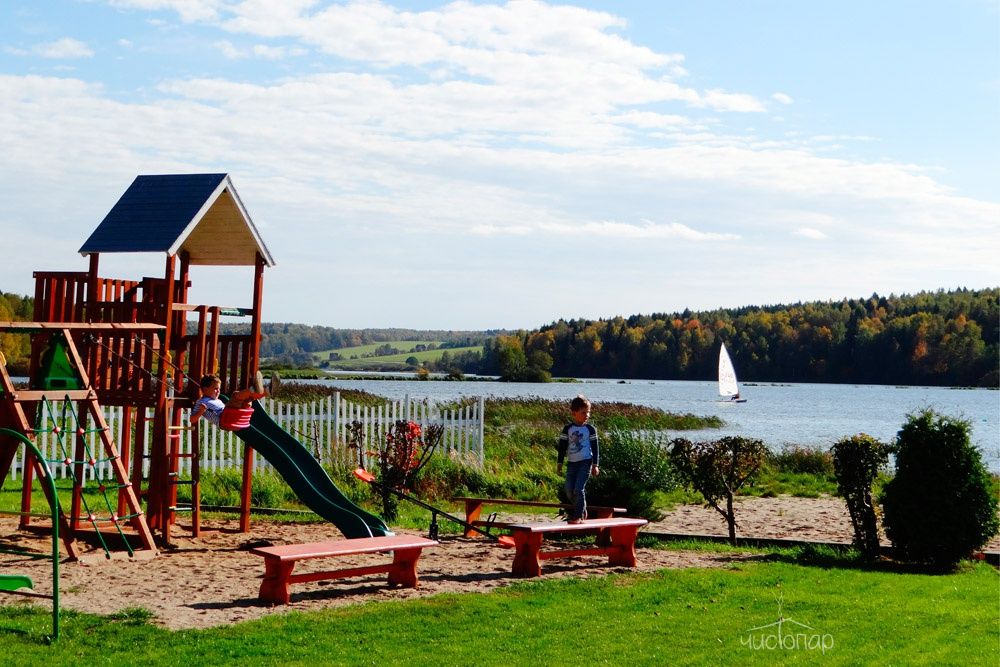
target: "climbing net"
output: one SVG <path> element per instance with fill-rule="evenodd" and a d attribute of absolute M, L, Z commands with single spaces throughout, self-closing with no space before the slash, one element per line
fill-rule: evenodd
<path fill-rule="evenodd" d="M 46 454 L 46 463 L 51 467 L 60 465 L 66 477 L 72 481 L 74 488 L 79 488 L 83 514 L 69 518 L 72 525 L 84 520 L 92 525 L 107 558 L 112 556 L 101 527 L 109 524 L 114 527 L 130 556 L 135 554 L 122 529 L 122 525 L 141 515 L 140 511 L 130 514 L 119 515 L 116 510 L 118 491 L 131 486 L 130 482 L 108 481 L 115 478 L 114 474 L 109 476 L 101 469 L 118 458 L 100 450 L 92 444 L 90 435 L 95 434 L 104 435 L 105 428 L 99 427 L 86 427 L 71 399 L 67 397 L 56 403 L 44 398 L 39 404 L 34 434 L 51 434 L 55 438 L 54 445 Z M 96 503 L 92 505 L 93 498 L 88 499 L 88 495 L 97 495 Z M 74 438 L 79 445 L 74 447 Z"/>

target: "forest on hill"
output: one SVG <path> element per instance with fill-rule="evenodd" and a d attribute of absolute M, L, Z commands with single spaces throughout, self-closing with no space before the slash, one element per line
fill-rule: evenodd
<path fill-rule="evenodd" d="M 869 298 L 692 312 L 644 315 L 596 320 L 560 320 L 534 331 L 497 336 L 486 350 L 481 366 L 511 379 L 542 379 L 546 376 L 707 380 L 716 378 L 719 344 L 724 341 L 743 381 L 850 383 L 997 387 L 1000 332 L 1000 288 L 980 290 L 957 289 L 887 297 L 874 294 Z"/>
<path fill-rule="evenodd" d="M 831 301 L 656 314 L 593 320 L 559 320 L 531 331 L 461 331 L 400 329 L 343 329 L 287 323 L 263 324 L 262 357 L 290 365 L 314 364 L 313 352 L 387 341 L 438 340 L 444 349 L 482 345 L 482 352 L 451 353 L 426 366 L 431 370 L 497 375 L 512 381 L 544 381 L 555 375 L 561 377 L 710 380 L 716 377 L 719 342 L 725 342 L 743 382 L 808 382 L 997 387 L 1000 383 L 1000 288 L 973 290 L 960 289 Z M 31 319 L 32 298 L 0 292 L 0 321 Z M 29 352 L 26 337 L 0 334 L 0 351 L 15 364 Z M 230 334 L 245 329 L 246 325 L 226 324 L 222 330 Z"/>
<path fill-rule="evenodd" d="M 261 355 L 272 363 L 281 362 L 293 366 L 315 364 L 314 353 L 329 350 L 398 341 L 440 341 L 438 348 L 456 348 L 485 345 L 494 337 L 505 332 L 498 330 L 479 331 L 419 330 L 401 328 L 367 329 L 340 329 L 323 326 L 313 326 L 289 323 L 263 323 L 262 329 Z M 244 325 L 224 325 L 221 330 L 228 332 L 239 330 Z"/>

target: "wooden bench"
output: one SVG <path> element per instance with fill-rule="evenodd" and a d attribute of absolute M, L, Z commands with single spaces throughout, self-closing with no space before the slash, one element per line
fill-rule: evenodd
<path fill-rule="evenodd" d="M 465 505 L 466 523 L 475 526 L 495 526 L 501 528 L 508 528 L 511 523 L 499 522 L 493 522 L 480 520 L 481 513 L 483 505 L 510 505 L 540 508 L 554 508 L 571 509 L 571 504 L 503 499 L 495 499 L 471 497 L 453 497 L 452 501 L 462 501 Z M 624 508 L 587 505 L 587 514 L 589 519 L 608 518 L 618 514 L 624 514 L 628 511 Z M 472 537 L 477 533 L 466 527 L 464 537 Z"/>
<path fill-rule="evenodd" d="M 540 560 L 591 555 L 607 555 L 609 565 L 636 567 L 635 541 L 639 528 L 648 523 L 645 519 L 618 517 L 598 519 L 588 519 L 579 524 L 553 523 L 512 524 L 507 527 L 514 541 L 515 554 L 512 569 L 514 576 L 535 577 L 541 574 Z M 595 546 L 548 551 L 540 551 L 546 534 L 596 533 L 598 538 Z"/>
<path fill-rule="evenodd" d="M 294 583 L 333 579 L 387 572 L 389 584 L 412 588 L 418 585 L 416 565 L 423 548 L 438 545 L 436 541 L 417 536 L 396 535 L 252 548 L 249 553 L 265 557 L 265 573 L 260 588 L 259 596 L 262 601 L 288 605 L 290 598 L 290 585 Z M 393 559 L 391 563 L 293 575 L 292 571 L 296 562 L 301 560 L 383 552 L 393 552 Z"/>

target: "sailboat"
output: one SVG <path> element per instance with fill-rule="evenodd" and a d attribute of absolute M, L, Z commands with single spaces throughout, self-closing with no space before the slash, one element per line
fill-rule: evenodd
<path fill-rule="evenodd" d="M 746 399 L 740 398 L 738 383 L 735 370 L 724 343 L 722 343 L 720 348 L 718 368 L 718 383 L 720 396 L 727 398 L 726 402 L 746 402 Z"/>

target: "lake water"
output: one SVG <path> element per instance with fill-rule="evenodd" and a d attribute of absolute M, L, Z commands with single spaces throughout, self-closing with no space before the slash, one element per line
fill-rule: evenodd
<path fill-rule="evenodd" d="M 509 383 L 493 381 L 467 381 L 348 380 L 332 379 L 313 381 L 346 389 L 360 389 L 393 399 L 410 397 L 438 401 L 477 396 L 516 397 L 534 396 L 567 402 L 580 392 L 593 401 L 618 401 L 650 406 L 674 413 L 691 413 L 702 416 L 715 415 L 726 421 L 723 429 L 677 432 L 693 439 L 718 437 L 732 434 L 761 439 L 775 450 L 786 444 L 828 447 L 840 438 L 864 432 L 886 442 L 891 442 L 908 414 L 929 407 L 940 413 L 970 420 L 972 427 L 973 441 L 983 452 L 984 460 L 992 471 L 1000 473 L 1000 392 L 994 390 L 870 385 L 803 384 L 743 384 L 740 395 L 749 400 L 745 403 L 719 402 L 716 382 L 584 380 L 574 383 Z"/>

